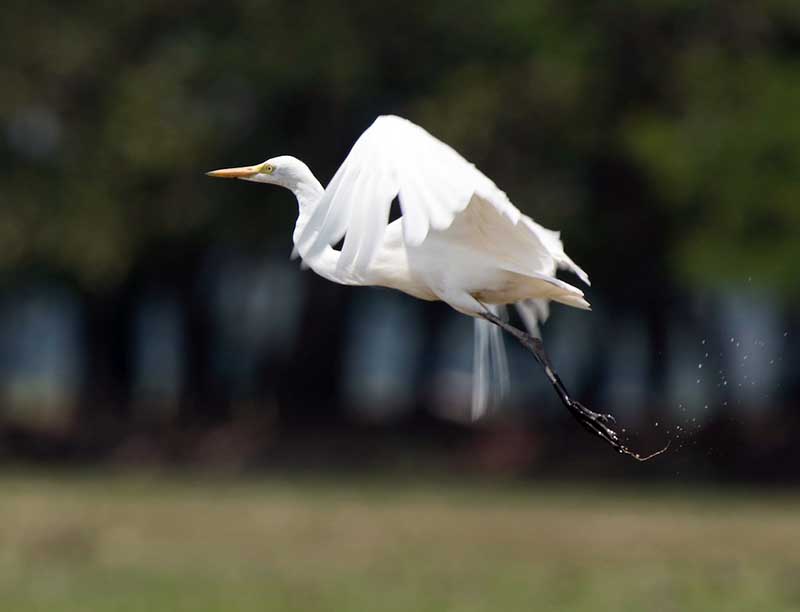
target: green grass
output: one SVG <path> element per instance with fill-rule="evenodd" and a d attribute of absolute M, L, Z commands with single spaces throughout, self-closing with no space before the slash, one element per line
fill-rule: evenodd
<path fill-rule="evenodd" d="M 17 612 L 260 611 L 531 611 L 800 611 L 800 497 L 727 492 L 602 489 L 530 484 L 526 486 L 398 482 L 359 479 L 286 481 L 273 479 L 227 482 L 222 478 L 150 478 L 127 475 L 55 476 L 0 476 L 0 609 Z"/>

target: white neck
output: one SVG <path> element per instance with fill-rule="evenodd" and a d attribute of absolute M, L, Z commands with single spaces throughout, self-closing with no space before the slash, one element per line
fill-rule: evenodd
<path fill-rule="evenodd" d="M 289 184 L 284 185 L 293 192 L 298 202 L 299 213 L 293 234 L 293 241 L 296 241 L 315 209 L 324 191 L 322 186 L 309 169 L 306 174 Z M 304 259 L 304 263 L 321 276 L 333 282 L 344 284 L 350 284 L 345 276 L 336 268 L 341 253 L 328 246 L 319 256 L 309 260 Z"/>

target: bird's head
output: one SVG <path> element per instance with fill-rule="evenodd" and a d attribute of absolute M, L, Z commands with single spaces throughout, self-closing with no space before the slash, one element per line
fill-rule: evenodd
<path fill-rule="evenodd" d="M 215 170 L 207 173 L 208 176 L 220 178 L 234 178 L 256 182 L 279 185 L 290 189 L 294 188 L 311 174 L 306 164 L 296 158 L 289 156 L 279 156 L 267 160 L 259 164 L 248 166 Z"/>

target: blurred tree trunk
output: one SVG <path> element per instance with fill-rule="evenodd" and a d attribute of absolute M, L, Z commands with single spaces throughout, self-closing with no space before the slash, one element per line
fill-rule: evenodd
<path fill-rule="evenodd" d="M 413 376 L 413 387 L 415 391 L 413 403 L 412 420 L 426 422 L 431 421 L 431 403 L 433 378 L 439 363 L 442 338 L 442 334 L 447 326 L 448 317 L 464 316 L 456 313 L 448 306 L 440 302 L 421 304 L 425 314 L 421 319 L 422 324 L 421 345 L 419 356 Z"/>
<path fill-rule="evenodd" d="M 669 306 L 673 293 L 667 259 L 671 237 L 671 227 L 661 207 L 651 204 L 659 198 L 648 189 L 648 184 L 637 167 L 623 155 L 610 152 L 597 160 L 592 170 L 591 183 L 598 204 L 591 211 L 587 222 L 596 235 L 605 237 L 603 251 L 605 263 L 593 279 L 611 299 L 609 306 L 616 317 L 625 317 L 627 312 L 633 311 L 646 321 L 649 338 L 648 388 L 657 395 L 664 389 L 667 346 Z M 659 401 L 648 402 L 643 419 L 655 419 L 661 409 Z"/>
<path fill-rule="evenodd" d="M 281 421 L 291 426 L 307 422 L 328 423 L 340 422 L 344 419 L 342 402 L 343 360 L 346 344 L 355 340 L 347 337 L 348 314 L 357 289 L 342 287 L 308 273 L 308 286 L 297 340 L 281 381 L 277 381 L 277 391 Z"/>
<path fill-rule="evenodd" d="M 179 423 L 203 426 L 217 424 L 230 418 L 230 399 L 221 387 L 213 367 L 213 325 L 210 298 L 211 288 L 203 274 L 208 253 L 204 246 L 184 245 L 163 245 L 150 259 L 149 277 L 154 285 L 163 286 L 177 300 L 182 328 L 183 378 L 179 400 Z"/>
<path fill-rule="evenodd" d="M 128 283 L 106 291 L 88 292 L 83 295 L 84 313 L 84 337 L 83 348 L 86 362 L 79 403 L 78 422 L 81 426 L 91 426 L 93 432 L 111 425 L 118 426 L 128 420 L 132 386 L 131 347 L 132 334 L 133 290 Z"/>

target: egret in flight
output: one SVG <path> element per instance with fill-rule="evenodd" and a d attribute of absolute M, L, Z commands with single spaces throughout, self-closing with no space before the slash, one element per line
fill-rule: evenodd
<path fill-rule="evenodd" d="M 346 285 L 372 285 L 393 288 L 423 300 L 440 300 L 475 320 L 475 353 L 472 416 L 477 417 L 485 410 L 491 383 L 505 385 L 507 370 L 500 329 L 505 330 L 532 352 L 569 412 L 585 427 L 621 453 L 644 459 L 624 446 L 613 428 L 613 416 L 593 412 L 571 397 L 547 356 L 537 326 L 547 318 L 550 300 L 588 311 L 590 307 L 582 290 L 555 277 L 558 269 L 570 271 L 588 285 L 588 276 L 565 252 L 558 232 L 546 229 L 519 211 L 497 185 L 453 149 L 416 124 L 398 116 L 381 116 L 360 136 L 326 188 L 321 185 L 304 162 L 292 156 L 278 156 L 255 165 L 211 171 L 208 175 L 277 185 L 293 191 L 300 208 L 293 235 L 295 250 L 305 265 L 327 280 Z M 514 304 L 528 331 L 513 326 L 503 317 L 504 306 Z M 403 216 L 389 223 L 390 208 L 396 197 Z M 341 250 L 333 249 L 344 238 Z"/>

